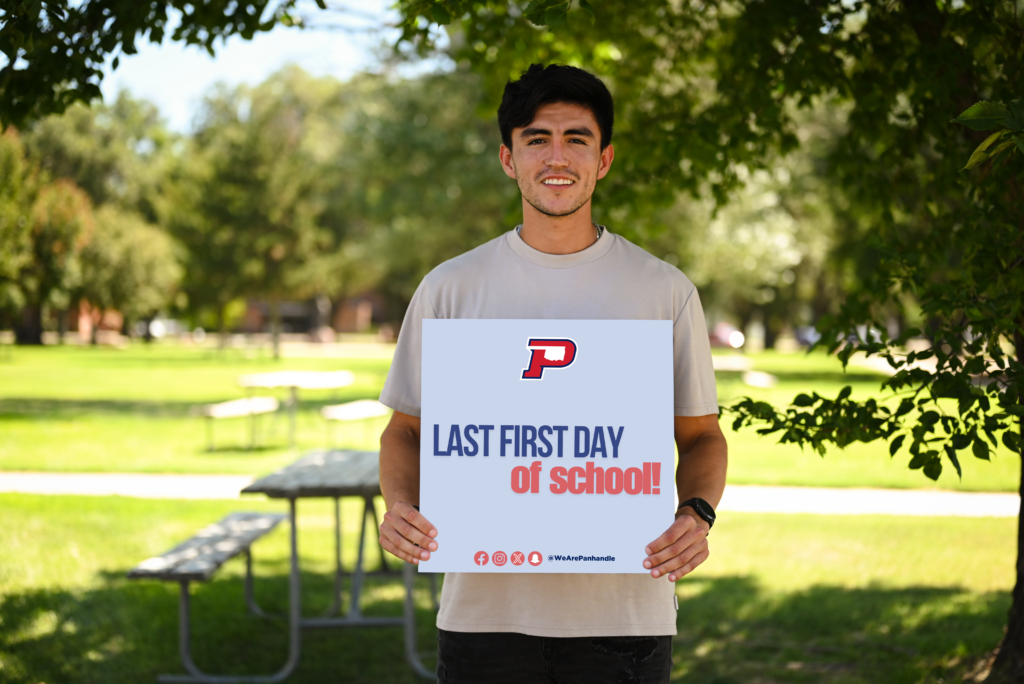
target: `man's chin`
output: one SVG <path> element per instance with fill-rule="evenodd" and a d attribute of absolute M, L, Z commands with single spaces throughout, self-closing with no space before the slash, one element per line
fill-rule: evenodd
<path fill-rule="evenodd" d="M 586 201 L 572 208 L 563 210 L 536 204 L 527 199 L 526 201 L 535 209 L 546 216 L 554 218 L 567 217 L 576 213 L 586 205 Z"/>

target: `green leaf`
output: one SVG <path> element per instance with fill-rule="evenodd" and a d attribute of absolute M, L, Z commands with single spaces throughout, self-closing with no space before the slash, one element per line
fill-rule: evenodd
<path fill-rule="evenodd" d="M 979 145 L 972 154 L 966 165 L 960 170 L 967 170 L 973 168 L 997 153 L 988 151 L 991 146 L 1002 137 L 1010 134 L 1010 131 L 1004 129 L 996 132 L 991 135 Z"/>
<path fill-rule="evenodd" d="M 891 442 L 889 448 L 891 458 L 898 452 L 906 438 L 906 435 L 900 435 Z"/>
<path fill-rule="evenodd" d="M 975 457 L 986 461 L 990 459 L 989 452 L 989 446 L 980 436 L 975 438 L 974 442 L 972 446 L 973 453 Z"/>
<path fill-rule="evenodd" d="M 1009 110 L 1002 104 L 984 101 L 980 101 L 970 107 L 951 121 L 964 125 L 974 130 L 987 130 L 1001 125 L 1004 120 L 1010 116 Z"/>
<path fill-rule="evenodd" d="M 947 443 L 945 446 L 946 453 L 946 457 L 956 470 L 956 476 L 964 480 L 964 474 L 959 467 L 959 461 L 956 457 L 956 450 Z M 925 474 L 934 479 L 939 475 L 934 476 L 928 475 L 928 466 L 925 466 Z M 942 472 L 941 467 L 938 472 Z"/>
<path fill-rule="evenodd" d="M 916 454 L 911 460 L 907 466 L 911 469 L 919 469 L 935 457 L 936 452 L 932 451 Z"/>
<path fill-rule="evenodd" d="M 806 394 L 799 394 L 793 401 L 793 405 L 799 407 L 805 407 L 812 406 L 816 401 L 810 396 Z"/>
<path fill-rule="evenodd" d="M 579 0 L 579 7 L 584 10 L 588 12 L 592 18 L 596 20 L 596 14 L 593 8 L 588 0 Z"/>
<path fill-rule="evenodd" d="M 852 387 L 848 385 L 842 389 L 837 398 L 836 402 L 840 403 L 846 399 L 851 395 L 852 391 Z"/>
<path fill-rule="evenodd" d="M 958 450 L 965 449 L 970 444 L 972 440 L 970 436 L 965 434 L 954 434 L 951 439 L 953 449 Z"/>
<path fill-rule="evenodd" d="M 914 404 L 912 399 L 908 398 L 904 398 L 901 402 L 896 412 L 894 417 L 898 418 L 910 412 L 913 408 Z"/>
<path fill-rule="evenodd" d="M 1022 153 L 1024 153 L 1024 137 L 1020 136 L 1013 136 L 1012 139 L 1015 143 L 1018 149 Z"/>
<path fill-rule="evenodd" d="M 1014 117 L 1020 119 L 1024 119 L 1024 100 L 1017 98 L 1009 103 L 1009 110 Z"/>
<path fill-rule="evenodd" d="M 925 475 L 934 481 L 938 479 L 942 471 L 942 466 L 941 462 L 938 458 L 934 458 L 924 465 L 923 471 Z M 957 468 L 959 473 L 959 467 L 957 463 Z"/>
<path fill-rule="evenodd" d="M 1021 453 L 1021 440 L 1020 436 L 1009 430 L 1002 433 L 1002 441 L 1005 446 L 1012 451 L 1017 453 Z"/>
<path fill-rule="evenodd" d="M 1024 405 L 1016 404 L 1017 405 L 1012 405 L 1005 408 L 1006 412 L 1018 417 L 1024 417 Z"/>
<path fill-rule="evenodd" d="M 322 10 L 326 10 L 327 6 L 325 0 L 315 0 L 316 3 L 318 7 Z"/>
<path fill-rule="evenodd" d="M 446 8 L 440 5 L 434 5 L 429 10 L 430 17 L 438 24 L 442 25 L 446 25 L 450 23 L 452 19 L 451 15 Z"/>

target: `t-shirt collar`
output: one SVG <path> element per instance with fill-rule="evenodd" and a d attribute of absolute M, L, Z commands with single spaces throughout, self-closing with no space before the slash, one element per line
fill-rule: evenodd
<path fill-rule="evenodd" d="M 612 248 L 615 237 L 605 228 L 600 237 L 590 246 L 579 252 L 563 255 L 549 254 L 536 250 L 523 241 L 515 228 L 506 234 L 506 241 L 510 248 L 520 257 L 536 265 L 549 268 L 571 268 L 590 263 L 604 256 Z"/>

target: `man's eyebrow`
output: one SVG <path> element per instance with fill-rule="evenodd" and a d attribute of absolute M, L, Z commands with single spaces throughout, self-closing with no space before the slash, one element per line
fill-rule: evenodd
<path fill-rule="evenodd" d="M 541 135 L 552 136 L 551 130 L 547 129 L 532 127 L 527 127 L 520 133 L 520 137 L 523 138 Z M 586 126 L 583 127 L 567 129 L 563 135 L 573 135 L 593 138 L 597 136 Z"/>

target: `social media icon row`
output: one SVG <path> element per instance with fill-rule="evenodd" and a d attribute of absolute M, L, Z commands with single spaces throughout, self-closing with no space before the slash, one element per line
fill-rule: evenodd
<path fill-rule="evenodd" d="M 535 551 L 528 554 L 518 551 L 513 552 L 509 555 L 502 551 L 497 551 L 490 555 L 486 552 L 480 551 L 474 554 L 474 563 L 479 566 L 483 566 L 491 562 L 496 566 L 503 566 L 510 561 L 515 566 L 520 566 L 527 562 L 532 566 L 539 566 L 542 561 L 542 555 Z"/>

